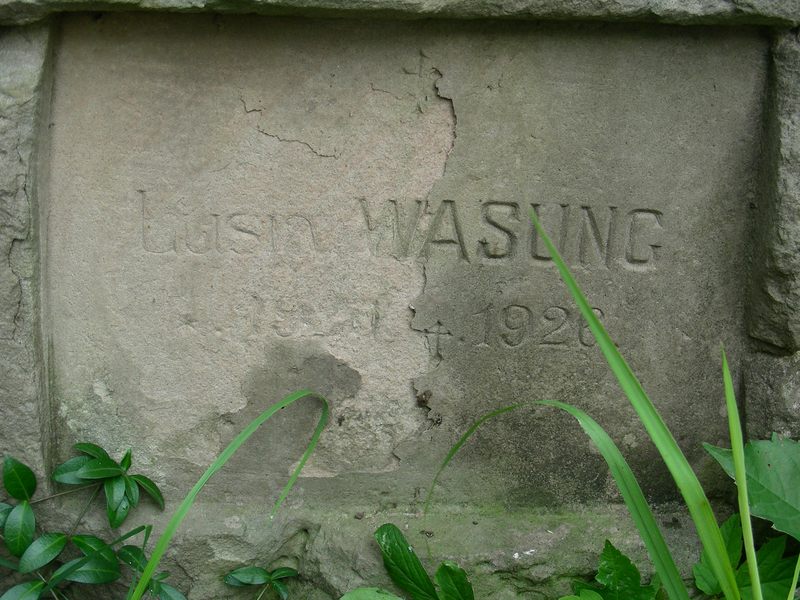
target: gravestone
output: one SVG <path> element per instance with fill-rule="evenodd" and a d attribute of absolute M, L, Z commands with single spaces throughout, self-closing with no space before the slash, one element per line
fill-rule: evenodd
<path fill-rule="evenodd" d="M 758 321 L 759 277 L 770 254 L 768 185 L 776 164 L 763 149 L 773 143 L 770 34 L 756 27 L 685 27 L 637 23 L 367 20 L 109 13 L 62 16 L 52 62 L 52 97 L 39 147 L 41 345 L 51 433 L 44 463 L 66 457 L 73 442 L 93 439 L 114 450 L 132 447 L 137 464 L 163 484 L 172 507 L 244 425 L 292 389 L 311 388 L 330 400 L 332 420 L 279 517 L 267 524 L 269 508 L 297 462 L 319 417 L 320 403 L 311 398 L 283 411 L 259 431 L 207 488 L 176 544 L 175 563 L 196 598 L 220 597 L 219 574 L 244 562 L 277 560 L 300 567 L 308 597 L 336 597 L 354 585 L 382 580 L 369 532 L 385 520 L 405 524 L 414 544 L 427 543 L 433 558 L 454 557 L 474 571 L 481 598 L 531 597 L 563 590 L 569 575 L 589 570 L 605 536 L 641 557 L 642 553 L 604 462 L 571 418 L 550 408 L 527 406 L 485 424 L 444 471 L 429 516 L 420 516 L 426 491 L 450 446 L 482 414 L 509 405 L 547 398 L 573 403 L 593 415 L 619 444 L 680 545 L 683 564 L 691 560 L 692 545 L 668 475 L 599 352 L 527 216 L 535 210 L 710 491 L 724 496 L 727 483 L 700 443 L 727 444 L 719 355 L 721 343 L 757 397 L 768 385 L 746 369 L 755 339 L 792 349 L 777 315 Z M 768 429 L 777 408 L 761 410 L 757 427 Z M 790 429 L 794 418 L 784 410 L 780 422 Z"/>

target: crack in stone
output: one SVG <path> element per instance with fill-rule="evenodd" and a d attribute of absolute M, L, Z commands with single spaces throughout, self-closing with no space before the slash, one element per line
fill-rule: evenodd
<path fill-rule="evenodd" d="M 292 143 L 299 144 L 305 147 L 318 157 L 323 158 L 332 158 L 336 159 L 339 158 L 339 154 L 335 153 L 330 154 L 321 152 L 316 149 L 306 141 L 292 138 L 283 138 L 276 134 L 267 131 L 258 126 L 256 128 L 258 132 L 266 136 L 277 140 L 284 143 Z"/>

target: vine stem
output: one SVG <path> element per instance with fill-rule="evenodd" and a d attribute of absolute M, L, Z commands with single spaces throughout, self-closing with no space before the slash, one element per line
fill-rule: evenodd
<path fill-rule="evenodd" d="M 270 584 L 268 582 L 261 591 L 256 599 L 257 600 L 261 600 L 269 587 L 270 587 Z"/>
<path fill-rule="evenodd" d="M 94 484 L 94 490 L 91 496 L 88 501 L 84 506 L 72 528 L 69 534 L 70 539 L 74 535 L 77 528 L 80 523 L 94 500 L 97 496 L 100 490 L 101 484 Z"/>
<path fill-rule="evenodd" d="M 100 484 L 92 484 L 56 493 L 46 497 L 34 500 L 29 501 L 30 506 L 31 505 L 46 501 L 57 497 L 75 493 L 79 491 L 94 488 Z"/>

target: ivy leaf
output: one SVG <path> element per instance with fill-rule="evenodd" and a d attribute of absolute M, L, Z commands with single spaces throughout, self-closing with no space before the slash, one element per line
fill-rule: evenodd
<path fill-rule="evenodd" d="M 33 541 L 35 526 L 35 517 L 33 511 L 27 501 L 24 501 L 12 509 L 6 520 L 4 528 L 4 535 L 6 546 L 11 554 L 18 557 L 22 556 L 26 549 L 30 546 Z"/>
<path fill-rule="evenodd" d="M 20 558 L 19 569 L 20 573 L 29 573 L 43 567 L 60 555 L 67 543 L 67 536 L 62 533 L 46 533 L 31 543 Z"/>
<path fill-rule="evenodd" d="M 137 474 L 130 476 L 139 486 L 144 491 L 154 500 L 161 510 L 164 510 L 164 498 L 159 488 L 152 480 L 145 476 Z"/>
<path fill-rule="evenodd" d="M 727 552 L 730 563 L 735 567 L 740 564 L 743 547 L 742 526 L 739 514 L 734 514 L 721 525 L 720 530 Z M 707 552 L 703 549 L 699 563 L 695 564 L 692 570 L 697 588 L 709 596 L 722 595 L 722 589 L 711 568 Z"/>
<path fill-rule="evenodd" d="M 775 528 L 800 540 L 800 442 L 781 438 L 773 433 L 772 440 L 751 441 L 745 445 L 745 462 L 750 508 L 753 515 L 772 522 Z M 704 444 L 705 448 L 719 463 L 730 477 L 734 477 L 731 450 Z"/>
<path fill-rule="evenodd" d="M 439 600 L 431 581 L 414 551 L 398 528 L 392 524 L 384 524 L 374 533 L 381 550 L 385 567 L 390 577 L 398 587 L 409 593 L 413 600 Z"/>
<path fill-rule="evenodd" d="M 585 590 L 594 592 L 604 600 L 655 600 L 659 587 L 658 583 L 647 586 L 641 586 L 641 575 L 631 560 L 613 546 L 607 539 L 601 556 L 598 571 L 595 579 L 603 587 L 595 587 L 582 583 L 573 584 L 573 591 L 578 595 Z"/>
<path fill-rule="evenodd" d="M 86 483 L 86 480 L 77 475 L 79 470 L 92 460 L 90 456 L 82 455 L 68 460 L 56 468 L 51 477 L 57 482 L 65 484 L 74 485 Z"/>
<path fill-rule="evenodd" d="M 147 559 L 143 551 L 140 547 L 131 545 L 124 545 L 117 553 L 119 560 L 128 565 L 136 571 L 140 573 L 143 571 L 147 563 Z"/>
<path fill-rule="evenodd" d="M 340 600 L 403 600 L 398 597 L 386 591 L 379 588 L 360 588 L 349 592 L 340 598 Z"/>
<path fill-rule="evenodd" d="M 761 583 L 763 600 L 786 600 L 793 582 L 793 576 L 797 557 L 783 558 L 787 540 L 787 536 L 782 536 L 767 541 L 756 553 L 756 557 Z M 753 600 L 753 591 L 746 563 L 737 570 L 736 579 L 742 595 L 742 600 Z"/>
<path fill-rule="evenodd" d="M 76 450 L 96 459 L 106 459 L 111 460 L 109 454 L 101 447 L 92 443 L 83 442 L 81 443 L 77 443 L 72 447 Z"/>
<path fill-rule="evenodd" d="M 124 472 L 118 463 L 109 458 L 95 458 L 88 462 L 76 472 L 77 476 L 83 479 L 103 479 L 124 474 Z"/>
<path fill-rule="evenodd" d="M 160 590 L 158 596 L 159 600 L 187 600 L 185 596 L 178 590 L 168 584 L 162 582 L 160 585 Z"/>
<path fill-rule="evenodd" d="M 224 582 L 228 585 L 235 587 L 240 587 L 252 585 L 263 585 L 272 581 L 269 572 L 262 568 L 251 566 L 236 569 L 228 573 L 224 578 Z"/>
<path fill-rule="evenodd" d="M 449 561 L 444 561 L 438 569 L 435 575 L 435 580 L 439 587 L 441 600 L 474 600 L 474 593 L 465 571 L 456 564 Z"/>
<path fill-rule="evenodd" d="M 0 600 L 37 600 L 40 598 L 42 591 L 45 586 L 45 583 L 41 581 L 31 581 L 17 585 L 10 589 L 1 596 Z"/>
<path fill-rule="evenodd" d="M 30 500 L 34 494 L 37 486 L 35 476 L 32 470 L 27 466 L 12 457 L 9 456 L 4 459 L 3 470 L 3 484 L 8 494 L 18 500 Z"/>

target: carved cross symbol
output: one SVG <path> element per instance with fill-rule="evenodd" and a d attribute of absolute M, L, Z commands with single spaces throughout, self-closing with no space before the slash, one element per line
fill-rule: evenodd
<path fill-rule="evenodd" d="M 437 320 L 435 328 L 431 329 L 425 329 L 424 331 L 426 335 L 429 347 L 432 355 L 437 361 L 441 361 L 443 358 L 441 351 L 442 348 L 441 343 L 441 336 L 452 336 L 452 334 L 449 330 L 445 328 L 441 322 Z"/>

